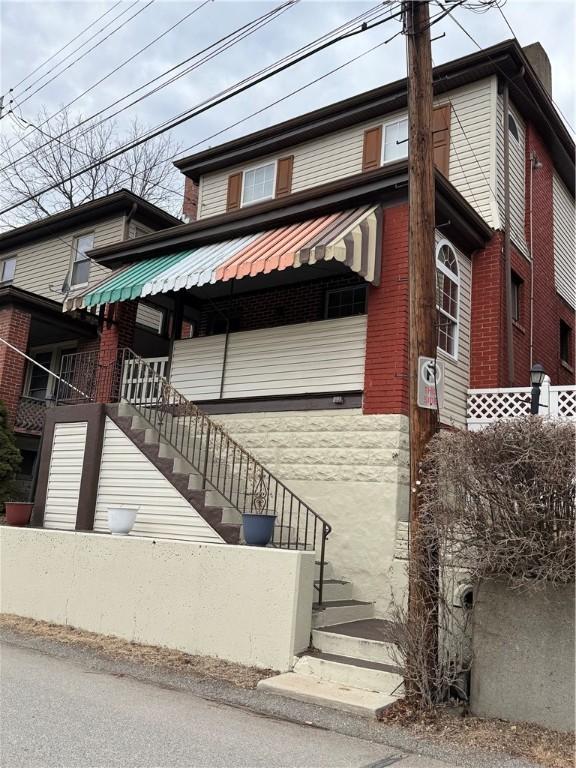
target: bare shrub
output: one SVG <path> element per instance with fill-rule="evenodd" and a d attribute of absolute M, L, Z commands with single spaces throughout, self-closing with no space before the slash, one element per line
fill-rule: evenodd
<path fill-rule="evenodd" d="M 437 572 L 428 585 L 432 607 L 419 611 L 415 619 L 404 605 L 396 603 L 393 608 L 396 627 L 397 663 L 403 668 L 406 688 L 411 705 L 429 710 L 453 697 L 465 699 L 465 678 L 471 663 L 470 625 L 472 610 L 459 604 L 459 590 L 466 584 L 477 586 L 482 580 L 497 579 L 516 589 L 534 589 L 551 584 L 561 585 L 573 582 L 575 573 L 575 425 L 532 417 L 510 421 L 503 421 L 478 432 L 439 432 L 429 444 L 418 491 L 419 498 L 421 542 L 418 548 L 410 547 L 410 568 L 421 574 L 424 563 L 437 562 Z M 437 635 L 439 650 L 430 664 L 430 638 Z"/>

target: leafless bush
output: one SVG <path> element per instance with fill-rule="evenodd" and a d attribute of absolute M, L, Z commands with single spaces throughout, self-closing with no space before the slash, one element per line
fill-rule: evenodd
<path fill-rule="evenodd" d="M 477 432 L 441 432 L 430 443 L 422 470 L 421 484 L 418 489 L 420 517 L 420 547 L 410 547 L 410 569 L 421 574 L 436 563 L 437 569 L 428 582 L 428 603 L 415 612 L 399 604 L 394 605 L 395 622 L 400 629 L 396 638 L 398 663 L 403 667 L 407 694 L 413 706 L 430 709 L 454 696 L 464 697 L 463 681 L 471 663 L 470 632 L 471 608 L 461 605 L 460 592 L 463 585 L 477 585 L 484 579 L 500 579 L 513 588 L 534 589 L 549 584 L 565 584 L 575 581 L 575 425 L 530 417 L 511 421 L 504 421 Z M 439 639 L 431 662 L 431 638 Z"/>

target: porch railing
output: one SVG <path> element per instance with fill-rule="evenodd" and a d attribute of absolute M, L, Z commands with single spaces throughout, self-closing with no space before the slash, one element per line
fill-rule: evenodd
<path fill-rule="evenodd" d="M 531 392 L 531 387 L 513 387 L 515 388 L 473 389 L 468 390 L 468 399 L 467 418 L 468 428 L 472 430 L 481 428 L 498 420 L 513 418 L 530 414 Z M 551 385 L 545 381 L 541 389 L 539 415 L 546 416 L 551 418 L 576 420 L 576 385 Z"/>
<path fill-rule="evenodd" d="M 319 577 L 316 581 L 317 602 L 322 604 L 326 545 L 332 527 L 252 455 L 229 435 L 226 430 L 175 389 L 164 376 L 165 368 L 156 361 L 149 362 L 128 349 L 123 349 L 109 365 L 97 367 L 90 359 L 77 355 L 63 356 L 61 376 L 74 385 L 75 391 L 60 390 L 58 400 L 70 402 L 70 398 L 76 398 L 78 390 L 90 393 L 90 399 L 95 399 L 99 389 L 114 392 L 113 401 L 128 402 L 140 416 L 201 475 L 203 489 L 215 489 L 229 504 L 243 514 L 275 515 L 276 519 L 276 533 L 273 546 L 284 549 L 316 551 L 319 562 Z"/>

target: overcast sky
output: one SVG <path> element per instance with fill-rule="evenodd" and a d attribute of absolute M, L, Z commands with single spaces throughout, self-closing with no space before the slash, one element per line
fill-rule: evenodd
<path fill-rule="evenodd" d="M 206 5 L 175 0 L 147 0 L 125 0 L 100 21 L 96 19 L 117 3 L 88 0 L 31 2 L 0 0 L 1 28 L 0 88 L 3 94 L 12 86 L 23 117 L 33 119 L 42 107 L 52 114 L 196 7 L 197 12 L 74 105 L 83 115 L 91 115 L 241 25 L 281 3 L 212 0 Z M 175 115 L 370 8 L 378 4 L 352 0 L 337 3 L 330 0 L 303 0 L 269 25 L 181 79 L 123 113 L 122 119 L 136 115 L 150 127 Z M 394 20 L 350 40 L 345 41 L 173 131 L 182 148 L 187 148 L 381 42 L 399 30 L 399 22 Z M 401 36 L 329 77 L 211 141 L 199 144 L 194 151 L 405 76 L 405 40 Z M 508 0 L 502 8 L 522 46 L 540 40 L 552 60 L 554 99 L 574 126 L 574 70 L 575 0 Z M 454 14 L 481 46 L 487 46 L 513 36 L 496 7 L 481 15 L 462 7 Z M 435 65 L 477 50 L 473 42 L 448 18 L 434 26 L 434 36 L 445 35 L 432 43 Z M 28 86 L 91 36 L 97 42 L 140 9 L 141 13 L 66 71 L 58 73 L 94 43 L 87 45 L 24 93 Z M 18 87 L 18 82 L 90 24 L 92 29 Z M 57 74 L 54 81 L 28 99 L 33 90 Z M 0 130 L 13 131 L 10 119 L 0 120 Z M 432 14 L 440 10 L 432 2 Z M 106 30 L 94 34 L 111 21 Z M 124 15 L 112 22 L 124 10 Z"/>

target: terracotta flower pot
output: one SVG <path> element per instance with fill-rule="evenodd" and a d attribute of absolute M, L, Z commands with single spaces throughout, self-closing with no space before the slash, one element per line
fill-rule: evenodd
<path fill-rule="evenodd" d="M 5 502 L 5 507 L 6 521 L 8 525 L 24 527 L 29 524 L 33 508 L 33 503 L 25 502 Z"/>

